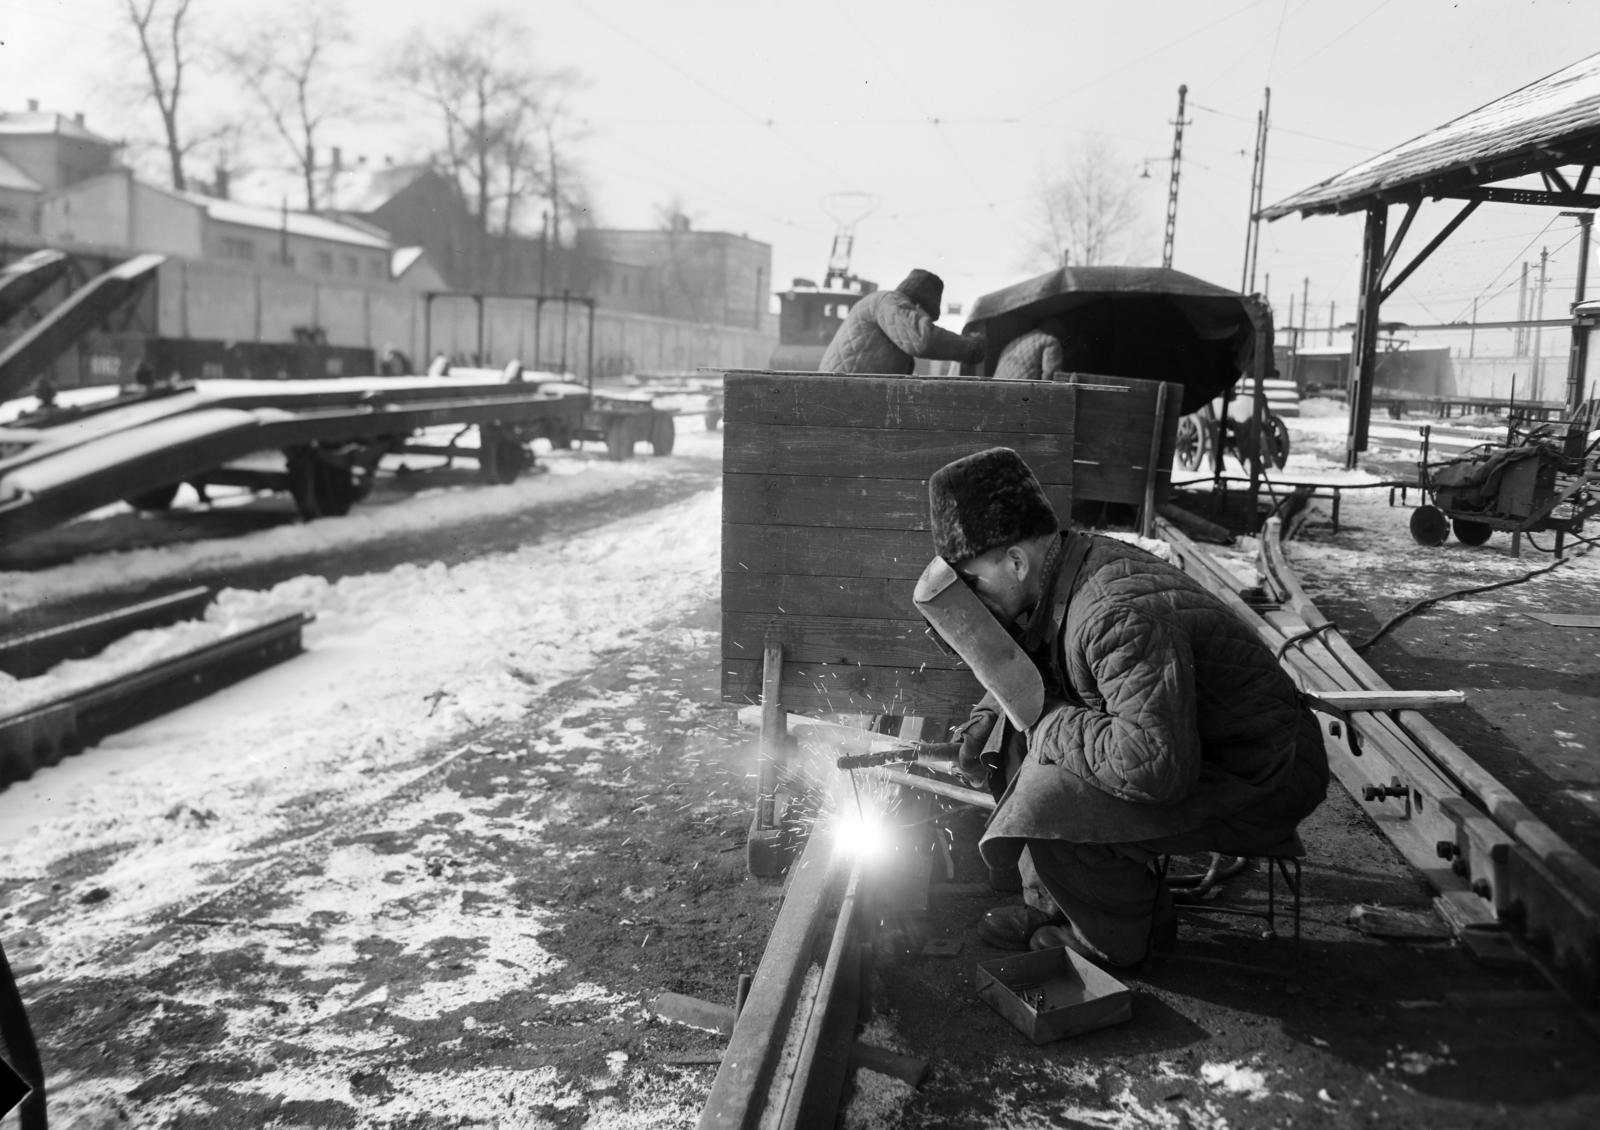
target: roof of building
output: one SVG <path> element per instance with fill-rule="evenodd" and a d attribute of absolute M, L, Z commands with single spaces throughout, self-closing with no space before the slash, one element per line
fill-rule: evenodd
<path fill-rule="evenodd" d="M 256 205 L 185 192 L 172 194 L 201 206 L 213 221 L 279 232 L 285 229 L 291 234 L 387 251 L 392 249 L 391 241 L 346 223 L 315 214 Z"/>
<path fill-rule="evenodd" d="M 0 189 L 7 189 L 17 191 L 38 193 L 44 191 L 41 185 L 12 163 L 0 155 Z"/>
<path fill-rule="evenodd" d="M 119 144 L 89 130 L 80 120 L 50 111 L 26 111 L 8 113 L 0 112 L 0 134 L 13 135 L 29 135 L 54 134 L 113 147 Z"/>
<path fill-rule="evenodd" d="M 405 164 L 373 169 L 359 169 L 346 172 L 340 176 L 335 202 L 338 211 L 356 214 L 369 214 L 376 211 L 422 177 L 432 171 L 428 164 Z"/>
<path fill-rule="evenodd" d="M 1355 211 L 1381 201 L 1398 201 L 1456 192 L 1566 164 L 1585 164 L 1600 160 L 1600 54 L 1592 55 L 1264 209 L 1262 215 L 1270 221 L 1298 211 L 1303 215 Z"/>

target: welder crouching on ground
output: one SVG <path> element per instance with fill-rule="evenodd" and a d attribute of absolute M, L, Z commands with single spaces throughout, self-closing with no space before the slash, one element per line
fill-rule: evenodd
<path fill-rule="evenodd" d="M 943 291 L 942 279 L 930 272 L 915 268 L 895 289 L 875 291 L 854 304 L 829 345 L 819 365 L 819 372 L 839 373 L 911 375 L 916 359 L 977 363 L 983 359 L 986 347 L 980 337 L 949 332 L 933 324 L 939 317 Z"/>
<path fill-rule="evenodd" d="M 963 772 L 1000 799 L 979 847 L 994 876 L 1020 876 L 1025 904 L 991 909 L 979 927 L 986 940 L 1009 948 L 1064 946 L 1111 966 L 1130 966 L 1177 935 L 1173 901 L 1155 865 L 1161 855 L 1215 852 L 1237 855 L 1277 854 L 1298 843 L 1296 825 L 1324 799 L 1329 771 L 1318 723 L 1268 649 L 1226 606 L 1178 569 L 1115 539 L 1063 529 L 1037 480 L 1014 450 L 994 447 L 944 466 L 928 482 L 937 558 L 918 584 L 918 606 L 990 690 L 960 732 Z M 942 621 L 921 603 L 931 577 L 942 572 L 952 600 L 976 608 L 950 575 L 950 568 L 1031 660 L 1005 672 L 991 641 L 974 644 L 958 616 Z M 1032 707 L 1015 705 L 1014 674 L 1037 671 L 1044 690 Z M 967 620 L 979 637 L 994 628 L 978 613 Z"/>

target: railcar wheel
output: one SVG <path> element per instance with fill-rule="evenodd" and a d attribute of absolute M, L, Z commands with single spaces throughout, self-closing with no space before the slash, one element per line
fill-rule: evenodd
<path fill-rule="evenodd" d="M 676 430 L 674 417 L 662 414 L 656 417 L 652 423 L 649 437 L 654 455 L 658 457 L 671 455 L 674 449 Z"/>
<path fill-rule="evenodd" d="M 1423 546 L 1441 546 L 1447 538 L 1449 531 L 1449 521 L 1441 510 L 1431 505 L 1425 505 L 1415 509 L 1409 519 L 1409 528 L 1414 541 Z"/>
<path fill-rule="evenodd" d="M 513 483 L 528 466 L 528 453 L 516 439 L 495 428 L 480 429 L 480 452 L 479 475 L 486 482 L 503 485 Z"/>
<path fill-rule="evenodd" d="M 181 484 L 173 483 L 130 496 L 124 500 L 137 510 L 149 512 L 162 512 L 170 509 Z"/>
<path fill-rule="evenodd" d="M 625 417 L 620 417 L 613 420 L 606 430 L 606 442 L 608 459 L 615 461 L 624 461 L 632 458 L 635 441 L 630 421 Z"/>
<path fill-rule="evenodd" d="M 1493 528 L 1485 523 L 1475 521 L 1468 519 L 1456 518 L 1451 521 L 1452 529 L 1457 539 L 1463 544 L 1469 546 L 1479 546 L 1485 544 L 1492 536 Z"/>
<path fill-rule="evenodd" d="M 289 462 L 290 488 L 300 514 L 307 521 L 318 518 L 342 516 L 348 513 L 356 500 L 357 487 L 353 473 L 349 468 L 330 465 L 317 460 L 313 454 L 292 456 Z"/>

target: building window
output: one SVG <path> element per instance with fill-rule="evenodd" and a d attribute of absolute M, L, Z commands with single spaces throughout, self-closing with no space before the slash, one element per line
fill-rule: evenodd
<path fill-rule="evenodd" d="M 220 240 L 220 250 L 222 258 L 248 262 L 255 260 L 255 246 L 252 240 L 236 237 L 222 236 Z"/>
<path fill-rule="evenodd" d="M 317 265 L 319 270 L 323 273 L 333 273 L 334 267 L 334 259 L 331 252 L 323 251 L 317 251 Z"/>
<path fill-rule="evenodd" d="M 346 273 L 351 276 L 359 276 L 360 272 L 360 260 L 355 256 L 347 254 L 344 258 Z"/>

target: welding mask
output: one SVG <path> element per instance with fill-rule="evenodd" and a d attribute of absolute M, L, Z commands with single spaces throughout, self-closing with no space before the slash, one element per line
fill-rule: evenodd
<path fill-rule="evenodd" d="M 913 598 L 915 606 L 952 652 L 965 662 L 988 692 L 994 695 L 1012 724 L 1023 730 L 1035 724 L 1043 709 L 1046 691 L 1038 668 L 944 557 L 934 557 L 916 583 Z"/>

